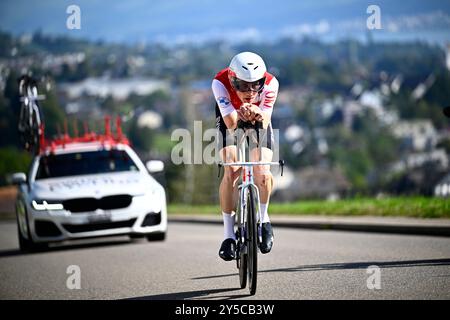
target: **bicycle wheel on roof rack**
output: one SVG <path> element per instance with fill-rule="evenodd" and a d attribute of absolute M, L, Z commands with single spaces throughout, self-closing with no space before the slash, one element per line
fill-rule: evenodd
<path fill-rule="evenodd" d="M 18 83 L 19 81 L 19 94 L 22 96 L 26 95 L 26 87 L 27 87 L 30 80 L 30 77 L 27 75 L 23 75 L 19 78 Z"/>
<path fill-rule="evenodd" d="M 21 140 L 26 150 L 34 154 L 38 154 L 40 150 L 40 140 L 43 133 L 41 127 L 41 114 L 38 102 L 39 99 L 37 83 L 34 79 L 27 76 L 22 76 L 19 80 L 19 92 L 21 96 L 21 100 L 22 104 L 19 118 L 18 129 Z"/>
<path fill-rule="evenodd" d="M 32 119 L 32 127 L 30 133 L 30 151 L 34 154 L 38 154 L 40 150 L 40 134 L 41 136 L 40 127 L 40 122 L 38 118 L 39 116 L 35 113 L 37 112 L 33 112 Z"/>

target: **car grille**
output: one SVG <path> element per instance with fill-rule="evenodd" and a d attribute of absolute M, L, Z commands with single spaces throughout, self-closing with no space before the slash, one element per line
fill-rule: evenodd
<path fill-rule="evenodd" d="M 133 197 L 129 195 L 115 195 L 113 196 L 107 196 L 99 199 L 93 198 L 81 198 L 71 199 L 63 201 L 64 209 L 74 213 L 94 211 L 98 209 L 108 210 L 124 208 L 128 207 L 131 203 Z"/>
<path fill-rule="evenodd" d="M 94 223 L 78 225 L 67 224 L 63 224 L 63 226 L 68 232 L 73 233 L 78 233 L 95 231 L 102 230 L 121 228 L 131 228 L 135 222 L 136 218 L 124 221 L 110 222 Z"/>

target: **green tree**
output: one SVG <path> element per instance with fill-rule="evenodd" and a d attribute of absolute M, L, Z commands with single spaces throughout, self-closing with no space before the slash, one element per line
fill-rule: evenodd
<path fill-rule="evenodd" d="M 43 120 L 45 124 L 45 134 L 47 138 L 54 136 L 57 132 L 57 126 L 59 125 L 62 130 L 66 117 L 65 112 L 59 103 L 54 89 L 51 89 L 47 91 L 43 91 L 40 86 L 40 92 L 44 92 L 45 96 L 45 100 L 41 101 L 40 104 L 43 115 Z M 54 88 L 54 86 L 51 87 Z"/>
<path fill-rule="evenodd" d="M 128 134 L 127 135 L 135 148 L 140 149 L 147 152 L 151 150 L 154 144 L 155 136 L 155 130 L 147 127 L 139 127 L 137 123 L 137 119 L 134 119 L 128 130 Z"/>
<path fill-rule="evenodd" d="M 14 147 L 2 147 L 0 150 L 0 185 L 5 185 L 7 182 L 7 176 L 13 173 L 18 172 L 27 172 L 29 166 L 31 162 L 31 155 L 24 151 L 20 151 Z"/>

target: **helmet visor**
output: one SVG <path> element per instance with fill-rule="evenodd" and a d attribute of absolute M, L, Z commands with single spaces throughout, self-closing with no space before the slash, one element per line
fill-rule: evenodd
<path fill-rule="evenodd" d="M 239 79 L 235 77 L 232 77 L 231 81 L 232 85 L 237 91 L 244 92 L 248 92 L 250 91 L 255 92 L 259 92 L 264 86 L 265 81 L 265 77 L 261 78 L 262 79 L 253 82 L 249 82 Z"/>

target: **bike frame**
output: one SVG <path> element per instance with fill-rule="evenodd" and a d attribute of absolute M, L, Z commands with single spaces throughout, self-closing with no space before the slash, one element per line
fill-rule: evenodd
<path fill-rule="evenodd" d="M 31 127 L 33 122 L 32 117 L 34 113 L 36 114 L 36 118 L 39 126 L 41 122 L 40 115 L 40 110 L 36 102 L 38 101 L 45 100 L 45 95 L 36 95 L 31 92 L 30 87 L 27 87 L 27 95 L 23 97 L 20 98 L 20 101 L 24 103 L 22 109 L 27 109 L 28 123 L 27 125 Z"/>
<path fill-rule="evenodd" d="M 281 165 L 281 175 L 283 175 L 284 160 L 278 162 L 248 161 L 246 159 L 247 149 L 249 158 L 251 154 L 250 145 L 251 134 L 254 128 L 242 123 L 237 127 L 244 129 L 244 134 L 239 136 L 237 155 L 239 161 L 235 162 L 219 163 L 219 168 L 222 166 L 236 166 L 241 168 L 241 182 L 238 187 L 239 195 L 236 211 L 238 225 L 238 229 L 236 255 L 236 261 L 239 272 L 240 285 L 243 289 L 246 285 L 248 275 L 250 294 L 255 295 L 257 284 L 257 248 L 262 242 L 262 221 L 260 205 L 260 196 L 258 187 L 254 182 L 254 172 L 253 167 L 259 165 Z M 259 157 L 262 158 L 262 150 L 259 139 L 259 131 L 257 131 L 257 146 L 260 152 Z M 257 125 L 262 129 L 262 122 Z M 246 139 L 249 145 L 246 149 Z M 246 128 L 251 130 L 245 130 Z"/>
<path fill-rule="evenodd" d="M 243 227 L 245 223 L 245 216 L 247 201 L 248 190 L 253 188 L 257 207 L 257 223 L 258 243 L 262 243 L 261 218 L 260 201 L 259 190 L 254 181 L 254 174 L 253 167 L 260 165 L 280 165 L 280 162 L 246 161 L 245 153 L 246 147 L 245 138 L 248 137 L 248 133 L 246 132 L 240 139 L 238 146 L 238 159 L 241 161 L 235 162 L 220 163 L 223 166 L 238 166 L 242 168 L 241 177 L 243 182 L 238 186 L 239 194 L 239 212 L 238 217 L 241 230 L 239 230 L 240 242 L 243 246 L 244 253 L 247 253 L 247 247 Z"/>

